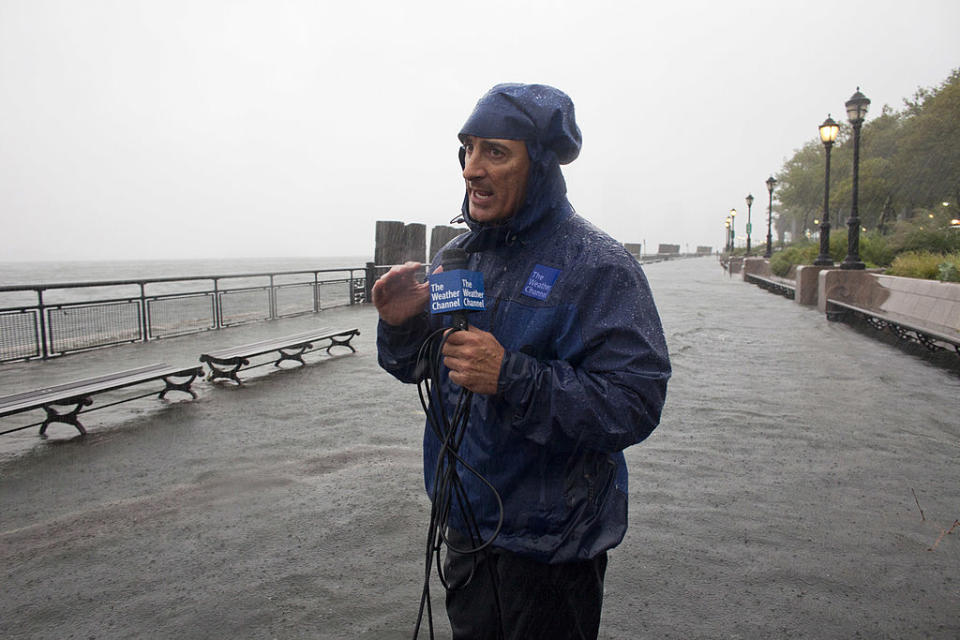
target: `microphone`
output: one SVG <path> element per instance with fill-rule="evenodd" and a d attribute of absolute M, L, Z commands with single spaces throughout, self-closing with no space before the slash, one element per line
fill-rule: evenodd
<path fill-rule="evenodd" d="M 483 276 L 481 272 L 467 270 L 468 253 L 461 248 L 450 248 L 444 252 L 442 262 L 443 272 L 429 275 L 430 291 L 430 308 L 432 314 L 450 314 L 452 318 L 452 326 L 456 329 L 467 330 L 467 311 L 484 310 L 484 291 Z"/>

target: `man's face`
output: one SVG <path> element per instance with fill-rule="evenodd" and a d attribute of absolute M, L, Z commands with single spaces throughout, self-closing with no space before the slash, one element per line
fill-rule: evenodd
<path fill-rule="evenodd" d="M 468 197 L 469 214 L 476 222 L 493 223 L 502 222 L 513 216 L 524 202 L 530 163 L 525 143 L 521 141 L 502 139 L 479 138 L 465 135 L 463 142 L 465 167 L 463 171 Z"/>

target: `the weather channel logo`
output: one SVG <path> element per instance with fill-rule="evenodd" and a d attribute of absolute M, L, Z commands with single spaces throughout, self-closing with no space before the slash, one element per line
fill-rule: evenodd
<path fill-rule="evenodd" d="M 478 272 L 463 270 L 455 270 L 430 275 L 430 307 L 432 313 L 444 313 L 461 310 L 470 311 L 479 311 L 484 309 L 484 290 L 482 274 Z"/>
<path fill-rule="evenodd" d="M 525 295 L 542 301 L 546 300 L 557 278 L 561 272 L 557 269 L 537 264 L 533 270 L 522 292 Z"/>

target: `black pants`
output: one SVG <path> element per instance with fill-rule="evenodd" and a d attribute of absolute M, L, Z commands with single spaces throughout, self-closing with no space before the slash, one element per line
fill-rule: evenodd
<path fill-rule="evenodd" d="M 535 640 L 596 639 L 601 615 L 604 577 L 608 555 L 604 553 L 589 561 L 559 564 L 544 564 L 495 548 L 476 554 L 460 554 L 448 551 L 444 566 L 449 588 L 446 595 L 446 605 L 454 640 Z M 449 538 L 458 548 L 469 548 L 469 541 L 452 531 Z"/>

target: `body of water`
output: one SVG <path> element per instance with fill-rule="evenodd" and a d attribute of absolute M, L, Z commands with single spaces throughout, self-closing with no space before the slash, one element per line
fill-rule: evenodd
<path fill-rule="evenodd" d="M 263 273 L 300 270 L 329 269 L 341 267 L 361 267 L 372 258 L 358 256 L 338 257 L 242 258 L 220 259 L 120 261 L 11 262 L 0 262 L 0 286 L 94 281 L 222 275 L 249 273 Z"/>

